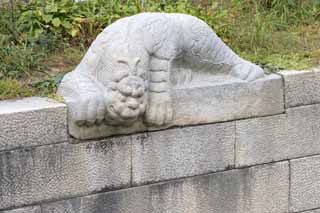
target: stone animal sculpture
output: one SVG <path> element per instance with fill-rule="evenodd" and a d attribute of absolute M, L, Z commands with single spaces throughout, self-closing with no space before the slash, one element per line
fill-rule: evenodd
<path fill-rule="evenodd" d="M 227 46 L 223 42 L 205 22 L 193 16 L 182 14 L 148 13 L 143 13 L 121 19 L 104 29 L 92 44 L 78 66 L 64 77 L 58 90 L 58 94 L 64 96 L 70 110 L 69 114 L 78 126 L 88 126 L 104 124 L 114 126 L 130 126 L 140 118 L 148 126 L 160 126 L 169 123 L 173 117 L 172 102 L 170 92 L 172 86 L 189 82 L 201 73 L 209 75 L 216 75 L 220 74 L 231 75 L 242 80 L 251 81 L 264 76 L 264 72 L 260 67 L 241 58 L 237 55 Z"/>

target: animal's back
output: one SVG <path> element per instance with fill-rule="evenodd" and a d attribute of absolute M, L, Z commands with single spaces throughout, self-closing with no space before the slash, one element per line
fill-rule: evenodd
<path fill-rule="evenodd" d="M 206 65 L 233 64 L 233 60 L 238 60 L 238 56 L 228 47 L 223 42 L 205 22 L 193 16 L 175 13 L 170 14 L 162 13 L 142 13 L 126 18 L 123 22 L 115 23 L 115 27 L 118 28 L 126 29 L 124 37 L 129 38 L 127 41 L 133 43 L 141 45 L 145 47 L 149 53 L 157 57 L 170 60 L 180 57 L 185 57 L 187 61 L 193 64 Z"/>

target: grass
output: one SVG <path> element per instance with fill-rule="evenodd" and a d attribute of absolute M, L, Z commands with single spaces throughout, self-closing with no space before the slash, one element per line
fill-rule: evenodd
<path fill-rule="evenodd" d="M 38 94 L 33 90 L 34 89 L 27 87 L 26 89 L 23 84 L 24 83 L 22 83 L 15 79 L 8 79 L 4 80 L 1 80 L 0 83 L 0 100 L 7 99 L 17 98 L 22 97 L 28 97 L 33 96 Z"/>
<path fill-rule="evenodd" d="M 25 97 L 38 96 L 53 97 L 56 91 L 58 84 L 62 78 L 64 74 L 70 71 L 78 64 L 82 57 L 85 51 L 82 51 L 78 48 L 73 47 L 69 47 L 59 51 L 52 52 L 44 59 L 43 64 L 45 64 L 45 70 L 39 72 L 33 71 L 32 74 L 18 79 L 13 77 L 6 78 L 0 80 L 0 100 L 19 98 Z"/>
<path fill-rule="evenodd" d="M 196 0 L 197 4 L 192 4 L 190 0 L 143 0 L 88 0 L 87 3 L 57 4 L 60 8 L 56 11 L 52 5 L 49 14 L 59 18 L 60 22 L 66 21 L 72 25 L 61 26 L 56 23 L 47 22 L 48 14 L 43 14 L 43 5 L 36 5 L 24 10 L 14 9 L 8 4 L 0 8 L 0 100 L 38 95 L 45 96 L 52 96 L 55 92 L 58 84 L 63 75 L 73 69 L 80 61 L 86 50 L 97 34 L 107 25 L 122 17 L 145 11 L 162 12 L 174 12 L 187 13 L 198 17 L 206 21 L 227 44 L 241 56 L 262 66 L 270 68 L 274 71 L 285 69 L 303 70 L 318 66 L 320 61 L 320 0 L 262 0 L 258 1 L 250 0 L 231 0 L 227 1 L 215 0 Z M 33 13 L 22 13 L 32 9 Z M 67 16 L 63 11 L 71 11 Z M 56 0 L 53 2 L 61 2 L 61 0 Z"/>

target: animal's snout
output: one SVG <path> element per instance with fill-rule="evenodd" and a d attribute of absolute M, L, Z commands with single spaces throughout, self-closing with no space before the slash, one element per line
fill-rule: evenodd
<path fill-rule="evenodd" d="M 136 99 L 132 99 L 132 98 L 128 100 L 127 103 L 128 108 L 133 109 L 131 110 L 135 110 L 138 109 L 140 104 L 139 103 Z"/>
<path fill-rule="evenodd" d="M 118 87 L 117 85 L 119 91 L 126 96 L 131 96 L 137 98 L 142 97 L 144 93 L 145 89 L 145 87 L 143 79 L 140 78 L 135 76 L 130 76 L 128 77 L 123 79 L 118 83 Z"/>

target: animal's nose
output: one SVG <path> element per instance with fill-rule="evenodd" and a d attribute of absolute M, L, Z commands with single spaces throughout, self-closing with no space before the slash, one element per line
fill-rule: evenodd
<path fill-rule="evenodd" d="M 127 104 L 128 108 L 129 108 L 133 110 L 140 108 L 139 107 L 139 103 L 136 99 L 130 98 L 129 99 L 127 102 Z"/>
<path fill-rule="evenodd" d="M 128 84 L 127 84 L 131 89 L 136 90 L 140 87 L 142 86 L 138 81 L 134 79 L 130 79 L 128 82 Z"/>
<path fill-rule="evenodd" d="M 131 96 L 137 98 L 142 97 L 144 93 L 145 89 L 144 82 L 141 78 L 133 76 L 129 76 L 121 81 L 122 82 L 119 82 L 118 86 L 117 86 L 120 92 L 127 96 Z"/>
<path fill-rule="evenodd" d="M 141 97 L 143 95 L 144 91 L 144 86 L 141 81 L 139 78 L 139 80 L 135 79 L 131 79 L 128 83 L 128 85 L 131 89 L 131 96 L 136 97 Z"/>

